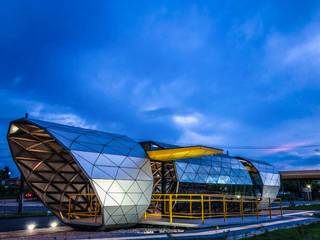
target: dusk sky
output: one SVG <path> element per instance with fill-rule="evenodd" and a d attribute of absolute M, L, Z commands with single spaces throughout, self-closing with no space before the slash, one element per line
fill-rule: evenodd
<path fill-rule="evenodd" d="M 138 140 L 151 139 L 169 143 L 185 145 L 199 144 L 223 148 L 233 155 L 241 155 L 273 163 L 279 170 L 292 169 L 320 169 L 320 147 L 302 147 L 320 144 L 320 1 L 100 1 L 9 1 L 1 1 L 0 16 L 0 134 L 0 168 L 8 164 L 17 173 L 8 152 L 5 137 L 9 120 L 22 117 L 26 111 L 34 118 L 123 134 Z M 264 149 L 234 149 L 242 146 L 253 146 Z"/>

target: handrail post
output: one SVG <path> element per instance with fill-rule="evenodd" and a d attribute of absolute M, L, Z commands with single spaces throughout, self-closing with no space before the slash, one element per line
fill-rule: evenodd
<path fill-rule="evenodd" d="M 202 193 L 201 195 L 201 214 L 202 224 L 204 224 L 204 197 Z"/>
<path fill-rule="evenodd" d="M 227 209 L 225 195 L 223 197 L 223 210 L 224 222 L 226 222 L 226 213 Z"/>
<path fill-rule="evenodd" d="M 257 197 L 255 203 L 256 203 L 255 205 L 255 209 L 257 220 L 259 217 L 259 212 L 258 207 L 259 201 Z"/>
<path fill-rule="evenodd" d="M 243 216 L 244 218 L 243 211 L 243 197 L 241 197 L 240 202 L 240 212 L 242 220 L 243 222 Z"/>
<path fill-rule="evenodd" d="M 163 194 L 162 195 L 161 197 L 163 201 L 163 207 L 162 214 L 165 215 L 166 215 L 167 206 L 166 202 L 167 204 L 166 199 L 167 201 L 167 196 Z"/>
<path fill-rule="evenodd" d="M 192 200 L 192 196 L 190 193 L 190 199 L 189 208 L 190 216 L 194 215 L 191 213 L 193 213 L 192 204 L 193 203 Z"/>
<path fill-rule="evenodd" d="M 169 212 L 170 224 L 172 224 L 172 194 L 169 194 Z"/>
<path fill-rule="evenodd" d="M 281 218 L 283 216 L 282 203 L 282 199 L 280 197 L 280 208 Z"/>
<path fill-rule="evenodd" d="M 269 204 L 269 218 L 271 219 L 272 218 L 271 205 L 271 200 L 269 196 L 268 200 Z"/>
<path fill-rule="evenodd" d="M 211 196 L 209 196 L 209 214 L 211 218 Z"/>

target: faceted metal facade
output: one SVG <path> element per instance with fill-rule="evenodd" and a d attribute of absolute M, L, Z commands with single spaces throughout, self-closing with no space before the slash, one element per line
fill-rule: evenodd
<path fill-rule="evenodd" d="M 199 183 L 214 184 L 224 184 L 247 185 L 252 185 L 252 181 L 248 172 L 245 168 L 240 162 L 240 161 L 234 158 L 228 157 L 224 155 L 213 155 L 209 156 L 205 156 L 197 158 L 193 158 L 175 161 L 177 175 L 179 182 Z"/>
<path fill-rule="evenodd" d="M 104 226 L 117 225 L 125 225 L 137 223 L 147 209 L 150 203 L 153 183 L 153 179 L 150 162 L 141 146 L 136 142 L 125 136 L 57 124 L 37 120 L 23 119 L 29 124 L 34 124 L 47 132 L 67 150 L 89 180 L 91 184 L 102 208 L 103 219 L 102 223 Z"/>
<path fill-rule="evenodd" d="M 280 186 L 280 176 L 273 166 L 265 162 L 252 160 L 245 160 L 254 166 L 256 172 L 254 173 L 250 170 L 246 168 L 246 164 L 243 163 L 243 160 L 225 155 L 212 155 L 210 156 L 206 156 L 195 158 L 186 159 L 174 161 L 177 176 L 178 184 L 180 188 L 187 183 L 192 184 L 194 189 L 200 189 L 195 185 L 199 184 L 203 185 L 206 192 L 208 193 L 212 191 L 223 193 L 223 191 L 228 194 L 251 195 L 257 196 L 263 199 L 272 198 L 270 199 L 275 199 L 278 193 Z M 186 189 L 180 190 L 179 192 L 187 190 Z M 217 186 L 225 186 L 220 188 Z"/>
<path fill-rule="evenodd" d="M 261 161 L 249 160 L 258 171 L 261 180 L 262 190 L 261 196 L 262 200 L 270 198 L 275 199 L 277 195 L 280 188 L 280 176 L 279 172 L 275 170 L 274 166 L 270 164 Z"/>
<path fill-rule="evenodd" d="M 13 158 L 29 186 L 33 189 L 39 198 L 52 212 L 64 222 L 76 225 L 78 220 L 83 220 L 81 224 L 86 224 L 85 218 L 72 215 L 70 220 L 70 195 L 74 194 L 81 195 L 80 200 L 73 202 L 73 209 L 84 212 L 93 209 L 89 198 L 96 198 L 99 203 L 99 224 L 106 227 L 135 224 L 140 220 L 150 204 L 152 193 L 218 193 L 261 197 L 262 203 L 269 199 L 275 199 L 280 187 L 280 178 L 278 173 L 271 164 L 220 154 L 174 160 L 152 161 L 146 156 L 146 151 L 160 149 L 169 149 L 175 146 L 153 142 L 143 142 L 139 143 L 125 136 L 41 121 L 24 118 L 11 122 L 8 133 L 8 141 Z"/>

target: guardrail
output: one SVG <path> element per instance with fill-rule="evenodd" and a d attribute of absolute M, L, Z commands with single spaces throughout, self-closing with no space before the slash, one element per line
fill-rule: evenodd
<path fill-rule="evenodd" d="M 100 215 L 101 209 L 99 202 L 95 194 L 87 193 L 89 194 L 69 194 L 68 197 L 68 211 L 67 215 L 69 221 L 73 219 L 82 218 L 93 218 L 94 222 L 97 223 L 97 217 Z M 81 204 L 82 208 L 78 206 L 80 206 Z"/>
<path fill-rule="evenodd" d="M 153 194 L 152 197 L 150 206 L 144 215 L 144 219 L 146 220 L 150 217 L 160 217 L 169 218 L 169 222 L 172 223 L 174 218 L 197 219 L 201 219 L 202 223 L 204 223 L 206 218 L 212 218 L 223 217 L 224 221 L 229 217 L 241 217 L 242 219 L 246 216 L 256 216 L 258 219 L 260 215 L 268 215 L 271 220 L 274 211 L 279 211 L 280 215 L 283 215 L 281 199 L 264 198 L 264 199 L 248 196 L 233 195 L 213 194 Z M 277 210 L 273 209 L 272 204 L 279 203 L 279 209 Z"/>

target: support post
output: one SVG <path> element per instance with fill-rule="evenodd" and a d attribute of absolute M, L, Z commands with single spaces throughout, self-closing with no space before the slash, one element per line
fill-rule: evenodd
<path fill-rule="evenodd" d="M 257 220 L 259 217 L 259 213 L 258 206 L 259 202 L 258 198 L 256 198 L 255 205 L 255 209 Z"/>
<path fill-rule="evenodd" d="M 169 212 L 170 224 L 172 224 L 172 217 L 173 219 L 172 214 L 172 194 L 169 194 Z"/>
<path fill-rule="evenodd" d="M 268 211 L 269 209 L 269 218 L 271 219 L 272 218 L 271 205 L 271 200 L 269 196 L 268 200 L 269 206 Z"/>
<path fill-rule="evenodd" d="M 19 191 L 18 202 L 19 200 L 18 205 L 18 212 L 19 214 L 22 213 L 23 209 L 24 195 L 24 177 L 21 173 L 20 182 L 20 186 Z"/>
<path fill-rule="evenodd" d="M 166 192 L 166 186 L 165 169 L 165 164 L 163 161 L 161 164 L 161 191 L 163 200 L 162 205 L 162 213 L 163 215 L 167 214 L 165 212 L 165 208 L 166 194 L 165 196 Z"/>
<path fill-rule="evenodd" d="M 193 201 L 192 203 L 192 196 L 190 193 L 190 197 L 189 208 L 190 216 L 194 215 L 191 213 L 193 212 L 192 205 Z"/>
<path fill-rule="evenodd" d="M 223 199 L 223 210 L 224 222 L 226 222 L 226 216 L 227 208 L 225 196 L 224 194 Z"/>
<path fill-rule="evenodd" d="M 209 198 L 209 214 L 211 218 L 211 196 L 207 197 Z"/>
<path fill-rule="evenodd" d="M 243 210 L 244 212 L 243 201 L 243 197 L 241 197 L 240 202 L 240 212 L 242 220 L 243 222 L 244 215 Z"/>
<path fill-rule="evenodd" d="M 204 197 L 202 193 L 201 195 L 201 216 L 202 224 L 204 224 Z"/>
<path fill-rule="evenodd" d="M 280 213 L 282 217 L 283 215 L 282 203 L 282 199 L 280 197 Z"/>

